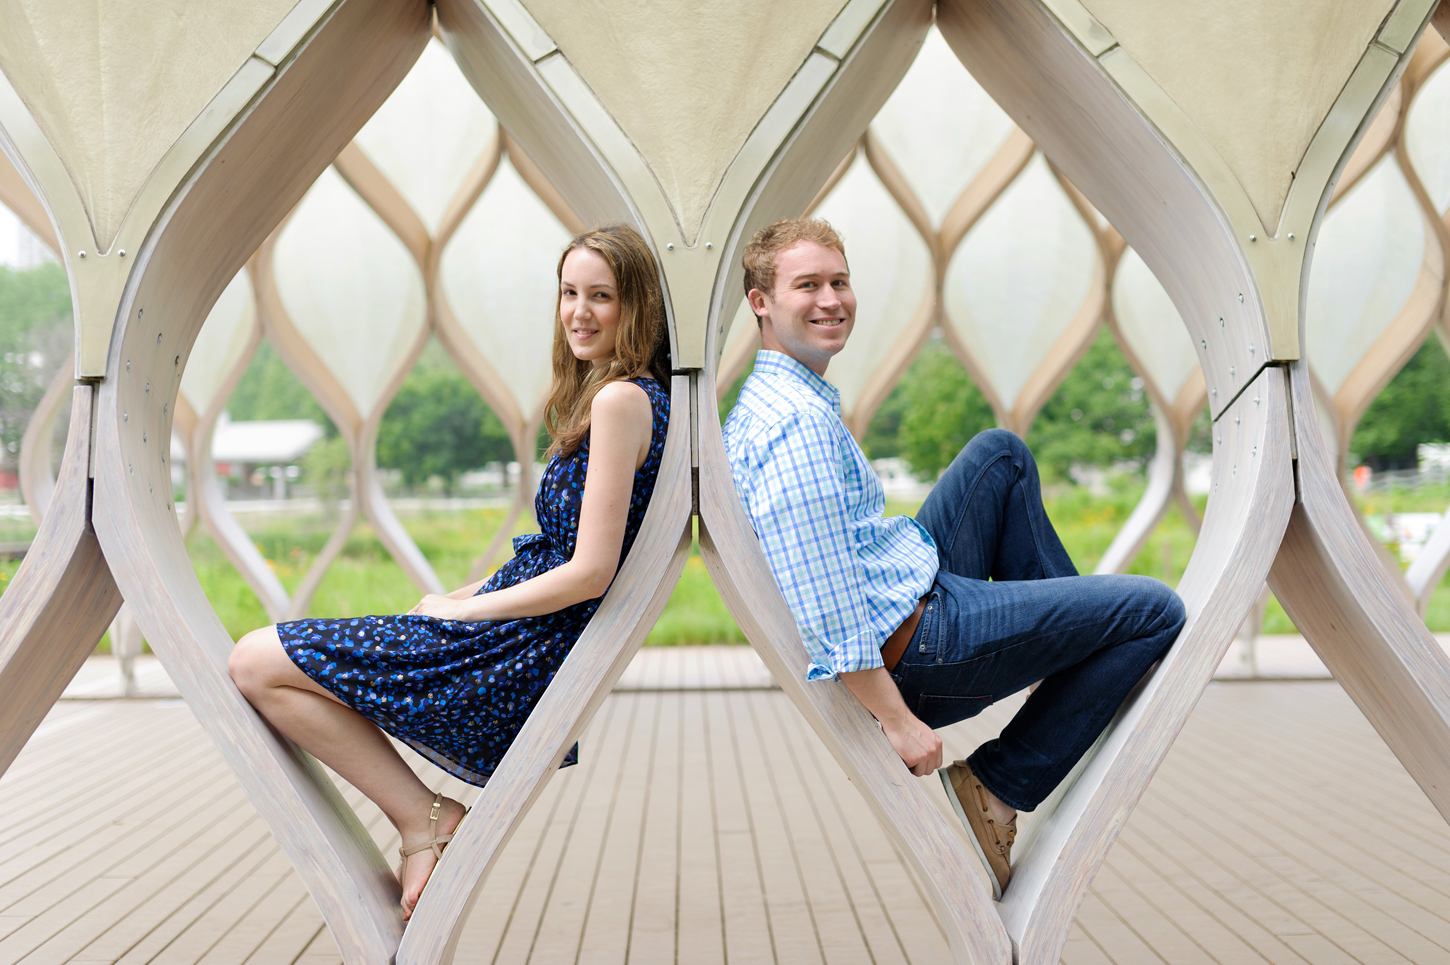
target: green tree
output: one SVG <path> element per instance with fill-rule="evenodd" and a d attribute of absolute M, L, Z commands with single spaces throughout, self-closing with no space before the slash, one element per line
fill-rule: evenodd
<path fill-rule="evenodd" d="M 871 460 L 902 456 L 901 425 L 906 413 L 907 384 L 910 377 L 909 371 L 893 388 L 874 413 L 861 442 L 863 450 Z"/>
<path fill-rule="evenodd" d="M 934 339 L 925 347 L 875 416 L 866 434 L 871 458 L 883 458 L 891 448 L 890 441 L 894 435 L 897 453 L 908 462 L 917 477 L 934 480 L 974 435 L 995 425 L 995 418 L 987 401 L 950 349 L 940 340 Z M 897 427 L 893 433 L 891 425 L 894 420 Z"/>
<path fill-rule="evenodd" d="M 451 364 L 423 362 L 410 373 L 387 410 L 380 428 L 377 452 L 378 465 L 401 470 L 405 484 L 415 486 L 436 476 L 442 480 L 446 491 L 451 493 L 460 474 L 494 461 L 506 462 L 516 458 L 505 428 L 468 380 Z"/>
<path fill-rule="evenodd" d="M 1142 463 L 1155 449 L 1155 425 L 1141 379 L 1136 376 L 1107 330 L 1103 330 L 1035 419 L 1028 440 L 1046 479 L 1068 479 L 1073 464 L 1108 466 L 1127 460 Z M 975 434 L 996 424 L 987 401 L 956 358 L 939 339 L 930 342 L 874 416 L 862 446 L 871 459 L 897 455 L 905 458 L 919 477 L 933 480 Z"/>
<path fill-rule="evenodd" d="M 1362 461 L 1376 470 L 1414 468 L 1417 464 L 1417 446 L 1421 443 L 1450 442 L 1450 361 L 1438 339 L 1430 338 L 1380 393 L 1364 414 L 1351 439 L 1348 465 L 1354 466 Z"/>
<path fill-rule="evenodd" d="M 1126 461 L 1144 464 L 1156 447 L 1156 428 L 1149 401 L 1140 378 L 1133 372 L 1108 329 L 1103 328 L 1083 357 L 1038 414 L 1027 440 L 1046 478 L 1068 479 L 1072 465 L 1110 466 Z"/>
<path fill-rule="evenodd" d="M 319 404 L 292 372 L 268 342 L 263 341 L 227 404 L 228 413 L 234 421 L 309 419 L 324 425 L 329 437 L 336 435 L 336 429 Z"/>
<path fill-rule="evenodd" d="M 0 465 L 11 472 L 16 468 L 20 442 L 34 409 L 71 348 L 73 338 L 69 284 L 64 268 L 52 261 L 31 269 L 18 270 L 0 265 L 0 446 Z"/>

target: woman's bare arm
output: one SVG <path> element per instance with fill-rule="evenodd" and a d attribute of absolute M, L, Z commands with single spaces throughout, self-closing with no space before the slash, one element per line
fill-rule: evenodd
<path fill-rule="evenodd" d="M 523 583 L 484 594 L 457 596 L 482 584 L 473 584 L 447 596 L 427 595 L 409 613 L 463 621 L 505 620 L 551 613 L 602 595 L 615 577 L 624 536 L 635 473 L 648 454 L 653 420 L 652 406 L 644 390 L 629 382 L 615 382 L 602 388 L 592 401 L 589 464 L 586 474 L 575 553 L 567 563 Z"/>

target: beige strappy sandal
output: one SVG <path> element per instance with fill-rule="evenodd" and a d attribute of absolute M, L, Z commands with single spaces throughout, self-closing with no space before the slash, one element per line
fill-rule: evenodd
<path fill-rule="evenodd" d="M 429 815 L 430 829 L 430 841 L 410 849 L 399 848 L 399 853 L 402 860 L 398 872 L 398 877 L 401 884 L 407 858 L 412 855 L 431 849 L 440 860 L 453 836 L 452 832 L 442 835 L 437 835 L 437 824 L 444 798 L 443 792 L 437 792 Z"/>

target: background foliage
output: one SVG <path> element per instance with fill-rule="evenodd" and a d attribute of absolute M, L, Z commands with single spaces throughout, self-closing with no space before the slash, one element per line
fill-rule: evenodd
<path fill-rule="evenodd" d="M 13 473 L 17 466 L 20 441 L 34 409 L 71 351 L 73 339 L 69 284 L 63 267 L 50 261 L 30 270 L 17 270 L 0 265 L 0 447 L 0 468 Z"/>
<path fill-rule="evenodd" d="M 1105 329 L 1045 405 L 1028 435 L 1043 471 L 1050 513 L 1079 569 L 1090 571 L 1142 493 L 1141 468 L 1156 444 L 1151 410 L 1141 384 Z M 437 343 L 430 343 L 383 418 L 378 447 L 379 465 L 398 469 L 407 485 L 433 484 L 450 492 L 463 472 L 515 458 L 502 425 Z M 36 404 L 70 350 L 71 334 L 69 285 L 61 267 L 52 263 L 26 270 L 0 268 L 0 468 L 14 472 L 19 442 Z M 921 478 L 932 480 L 974 433 L 995 424 L 989 405 L 939 337 L 929 344 L 875 414 L 862 445 L 871 458 L 902 457 Z M 1413 468 L 1419 443 L 1450 442 L 1450 362 L 1439 339 L 1430 338 L 1370 406 L 1352 439 L 1350 466 L 1362 461 L 1376 469 Z M 306 479 L 327 503 L 346 494 L 350 462 L 345 445 L 326 414 L 265 341 L 228 404 L 233 420 L 310 418 L 324 425 L 327 435 L 306 457 Z M 418 595 L 366 526 L 360 524 L 317 596 L 315 615 L 406 610 Z M 732 642 L 742 638 L 695 554 L 649 642 L 653 643 Z M 414 515 L 404 521 L 445 582 L 460 582 L 474 555 L 502 521 L 501 509 Z M 325 512 L 314 517 L 243 518 L 285 585 L 294 586 L 330 532 L 334 519 Z M 259 603 L 209 538 L 197 533 L 188 546 L 204 587 L 229 630 L 237 634 L 266 621 Z M 1177 583 L 1195 542 L 1191 531 L 1175 510 L 1129 569 Z M 1359 500 L 1366 513 L 1443 511 L 1450 494 L 1443 486 L 1368 495 Z M 1436 629 L 1450 629 L 1449 582 L 1432 600 L 1428 622 Z M 0 520 L 0 541 L 23 541 L 35 532 L 24 515 Z M 1091 469 L 1118 469 L 1106 491 L 1090 492 L 1074 482 Z M 1287 616 L 1273 603 L 1265 632 L 1292 632 Z M 1201 419 L 1193 448 L 1207 451 L 1208 422 Z M 719 406 L 722 420 L 734 403 L 743 375 Z M 0 590 L 20 563 L 0 560 Z M 912 512 L 913 504 L 891 504 L 887 512 Z"/>
<path fill-rule="evenodd" d="M 1431 336 L 1372 403 L 1352 436 L 1348 463 L 1351 467 L 1363 462 L 1375 470 L 1417 468 L 1417 444 L 1450 441 L 1450 361 L 1439 339 Z"/>
<path fill-rule="evenodd" d="M 379 467 L 400 470 L 405 486 L 416 487 L 437 478 L 445 493 L 452 493 L 461 474 L 493 462 L 508 462 L 516 458 L 504 426 L 435 340 L 431 342 L 407 376 L 384 416 L 379 431 L 377 458 Z M 345 474 L 350 465 L 346 446 L 329 418 L 268 343 L 262 344 L 227 406 L 231 417 L 236 421 L 307 418 L 325 425 L 327 437 L 306 456 L 304 480 L 326 497 L 346 491 Z"/>

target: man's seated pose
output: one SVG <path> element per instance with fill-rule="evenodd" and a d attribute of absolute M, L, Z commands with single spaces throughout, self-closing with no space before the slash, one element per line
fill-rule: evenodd
<path fill-rule="evenodd" d="M 942 767 L 942 743 L 933 730 L 976 715 L 993 702 L 1042 681 L 998 737 L 941 771 L 944 785 L 990 873 L 996 898 L 1008 882 L 1017 810 L 1031 811 L 1058 785 L 1103 730 L 1127 694 L 1176 639 L 1186 617 L 1178 595 L 1158 580 L 1136 576 L 1079 576 L 1044 512 L 1035 462 L 1024 443 L 1007 430 L 987 430 L 970 441 L 935 485 L 916 517 L 883 518 L 884 492 L 868 461 L 839 418 L 839 392 L 824 379 L 829 360 L 847 345 L 856 306 L 842 240 L 825 221 L 796 218 L 758 231 L 743 255 L 747 296 L 761 328 L 762 348 L 723 431 L 736 487 L 813 660 L 808 680 L 837 676 L 873 715 L 912 774 L 923 776 Z"/>

